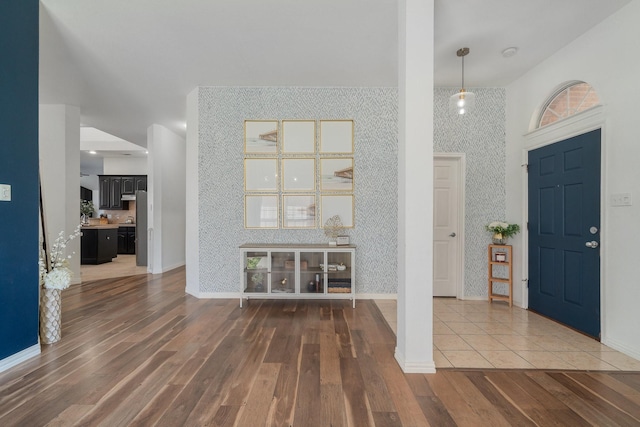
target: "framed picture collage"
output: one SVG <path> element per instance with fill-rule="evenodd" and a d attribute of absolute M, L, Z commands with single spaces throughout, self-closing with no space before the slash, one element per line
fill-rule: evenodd
<path fill-rule="evenodd" d="M 244 215 L 245 229 L 295 229 L 322 228 L 325 221 L 335 215 L 339 215 L 345 228 L 353 228 L 354 222 L 354 120 L 244 120 Z"/>

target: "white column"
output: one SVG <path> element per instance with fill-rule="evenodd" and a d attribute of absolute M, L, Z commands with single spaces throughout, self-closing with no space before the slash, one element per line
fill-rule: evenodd
<path fill-rule="evenodd" d="M 398 313 L 396 359 L 405 373 L 435 373 L 433 358 L 433 306 L 432 299 L 433 249 L 433 130 L 434 0 L 400 0 L 399 5 L 399 48 L 398 193 Z"/>
<path fill-rule="evenodd" d="M 47 235 L 47 242 L 49 249 L 60 231 L 64 231 L 65 237 L 71 234 L 80 222 L 80 109 L 74 106 L 62 105 L 39 105 L 39 151 L 42 194 L 45 210 L 45 220 Z M 80 238 L 76 238 L 67 245 L 67 255 L 73 255 L 70 261 L 70 267 L 73 273 L 72 283 L 77 284 L 81 282 L 80 269 Z"/>
<path fill-rule="evenodd" d="M 185 231 L 186 221 L 185 198 L 185 187 L 186 165 L 185 158 L 186 148 L 184 139 L 162 126 L 155 124 L 148 128 L 147 132 L 148 164 L 148 228 L 149 232 L 148 255 L 148 271 L 154 274 L 165 272 L 185 264 Z"/>
<path fill-rule="evenodd" d="M 186 214 L 187 218 L 186 231 L 187 239 L 189 243 L 186 248 L 186 292 L 197 297 L 200 293 L 199 274 L 199 170 L 198 166 L 199 154 L 199 132 L 198 128 L 199 124 L 199 89 L 197 88 L 187 95 L 187 138 L 186 161 L 187 168 L 186 179 Z"/>

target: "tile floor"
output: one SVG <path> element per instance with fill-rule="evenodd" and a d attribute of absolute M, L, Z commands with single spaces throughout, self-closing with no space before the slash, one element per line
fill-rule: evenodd
<path fill-rule="evenodd" d="M 594 340 L 539 315 L 517 307 L 509 308 L 506 303 L 496 302 L 490 304 L 486 301 L 465 301 L 452 298 L 434 298 L 434 360 L 437 368 L 557 369 L 568 370 L 640 371 L 640 361 L 612 349 Z M 396 300 L 375 300 L 377 305 L 392 329 L 396 333 Z"/>

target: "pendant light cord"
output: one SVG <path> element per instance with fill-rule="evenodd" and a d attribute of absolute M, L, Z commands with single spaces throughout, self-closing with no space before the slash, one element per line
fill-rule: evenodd
<path fill-rule="evenodd" d="M 460 58 L 462 58 L 462 87 L 462 91 L 464 91 L 464 55 Z"/>

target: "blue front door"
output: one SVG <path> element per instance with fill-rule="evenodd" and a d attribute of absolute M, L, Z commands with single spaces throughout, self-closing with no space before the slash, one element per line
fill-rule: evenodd
<path fill-rule="evenodd" d="M 601 132 L 599 129 L 529 152 L 528 206 L 529 228 L 529 309 L 554 319 L 594 337 L 600 337 L 600 261 L 599 257 L 600 229 L 600 150 Z"/>

